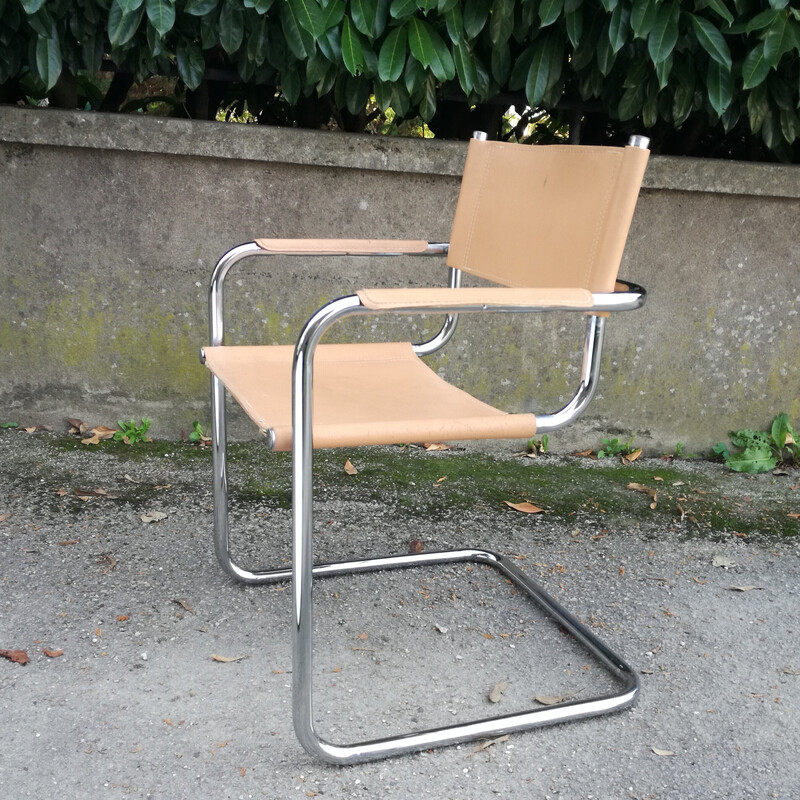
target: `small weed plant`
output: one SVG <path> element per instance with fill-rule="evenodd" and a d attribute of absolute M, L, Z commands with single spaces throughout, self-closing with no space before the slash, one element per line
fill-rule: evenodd
<path fill-rule="evenodd" d="M 192 443 L 196 443 L 201 445 L 205 445 L 209 444 L 211 440 L 210 437 L 205 435 L 202 427 L 199 422 L 200 421 L 194 420 L 192 430 L 188 436 L 188 441 Z"/>
<path fill-rule="evenodd" d="M 713 447 L 713 454 L 723 459 L 728 467 L 735 471 L 751 474 L 766 472 L 774 469 L 780 462 L 797 466 L 800 462 L 800 447 L 798 443 L 798 436 L 792 427 L 786 412 L 776 416 L 769 431 L 758 431 L 747 429 L 729 432 L 729 437 L 734 448 L 733 452 L 723 441 Z"/>
<path fill-rule="evenodd" d="M 129 445 L 145 441 L 150 441 L 145 437 L 152 421 L 148 418 L 141 418 L 141 425 L 137 425 L 135 420 L 131 419 L 129 423 L 122 420 L 118 421 L 119 430 L 115 432 L 113 437 L 114 441 L 121 441 Z"/>
<path fill-rule="evenodd" d="M 599 459 L 607 458 L 611 458 L 618 455 L 623 456 L 628 455 L 633 452 L 632 443 L 635 437 L 634 433 L 627 442 L 622 442 L 617 438 L 610 438 L 604 437 L 601 442 L 602 446 L 598 451 L 597 455 Z"/>
<path fill-rule="evenodd" d="M 531 455 L 546 454 L 548 451 L 548 443 L 549 439 L 547 434 L 543 434 L 541 439 L 532 438 L 527 441 L 526 446 L 526 451 Z"/>

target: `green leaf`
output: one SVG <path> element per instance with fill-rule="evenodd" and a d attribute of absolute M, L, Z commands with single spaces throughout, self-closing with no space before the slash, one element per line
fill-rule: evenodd
<path fill-rule="evenodd" d="M 777 9 L 784 9 L 788 4 L 790 0 L 769 0 L 769 4 L 772 8 Z"/>
<path fill-rule="evenodd" d="M 770 109 L 767 94 L 767 87 L 765 83 L 762 83 L 751 90 L 747 97 L 747 108 L 751 132 L 755 134 L 759 132 Z"/>
<path fill-rule="evenodd" d="M 542 29 L 554 23 L 558 18 L 563 10 L 564 0 L 542 0 L 538 13 Z"/>
<path fill-rule="evenodd" d="M 583 15 L 580 9 L 569 13 L 565 17 L 566 28 L 568 37 L 573 48 L 577 48 L 579 44 L 583 30 Z"/>
<path fill-rule="evenodd" d="M 515 61 L 512 68 L 508 83 L 508 88 L 513 91 L 519 90 L 525 86 L 530 69 L 536 47 L 532 44 L 527 47 Z"/>
<path fill-rule="evenodd" d="M 526 82 L 526 95 L 529 105 L 536 107 L 541 103 L 545 93 L 560 77 L 562 66 L 560 58 L 561 54 L 554 36 L 537 39 L 533 46 L 533 54 Z"/>
<path fill-rule="evenodd" d="M 631 12 L 631 26 L 633 30 L 635 38 L 645 38 L 651 31 L 655 24 L 658 6 L 656 0 L 634 0 Z"/>
<path fill-rule="evenodd" d="M 417 61 L 425 68 L 429 67 L 436 57 L 436 55 L 431 37 L 431 29 L 429 25 L 415 16 L 408 21 L 407 25 L 408 43 L 412 54 Z"/>
<path fill-rule="evenodd" d="M 787 437 L 789 433 L 789 417 L 785 412 L 776 416 L 771 427 L 771 437 L 778 450 L 782 451 L 785 446 Z"/>
<path fill-rule="evenodd" d="M 317 42 L 317 44 L 324 55 L 332 64 L 339 64 L 342 60 L 341 33 L 339 27 L 335 26 L 327 31 Z"/>
<path fill-rule="evenodd" d="M 609 39 L 612 49 L 615 54 L 622 48 L 627 40 L 630 27 L 630 10 L 625 4 L 620 4 L 613 11 L 609 24 Z"/>
<path fill-rule="evenodd" d="M 800 38 L 797 34 L 797 24 L 785 13 L 779 16 L 768 29 L 764 42 L 764 55 L 767 62 L 771 67 L 776 68 L 783 55 L 796 48 L 800 48 Z"/>
<path fill-rule="evenodd" d="M 252 8 L 260 15 L 264 15 L 273 4 L 274 0 L 243 0 L 244 6 L 246 8 Z"/>
<path fill-rule="evenodd" d="M 613 12 L 618 4 L 618 0 L 601 0 L 601 3 L 604 9 L 609 13 Z"/>
<path fill-rule="evenodd" d="M 465 43 L 467 39 L 464 28 L 463 20 L 463 16 L 460 5 L 457 5 L 446 13 L 446 25 L 449 37 L 453 43 Z"/>
<path fill-rule="evenodd" d="M 345 17 L 343 22 L 342 35 L 342 55 L 345 66 L 349 73 L 353 76 L 361 74 L 365 66 L 363 49 L 360 34 L 355 30 L 348 17 Z"/>
<path fill-rule="evenodd" d="M 178 73 L 187 87 L 192 90 L 197 89 L 203 79 L 205 68 L 205 64 L 201 48 L 196 42 L 185 39 L 180 39 L 176 49 L 176 57 Z"/>
<path fill-rule="evenodd" d="M 677 42 L 678 36 L 678 27 L 679 5 L 674 2 L 665 2 L 657 11 L 655 24 L 648 37 L 648 48 L 652 61 L 656 65 L 666 59 L 673 50 Z"/>
<path fill-rule="evenodd" d="M 327 32 L 332 28 L 339 25 L 345 13 L 345 4 L 344 0 L 331 0 L 322 10 L 322 31 Z M 321 39 L 323 37 L 317 37 Z"/>
<path fill-rule="evenodd" d="M 44 4 L 45 0 L 19 0 L 22 6 L 27 15 L 32 15 L 36 13 Z"/>
<path fill-rule="evenodd" d="M 265 62 L 268 48 L 268 27 L 266 17 L 259 17 L 257 22 L 253 26 L 248 35 L 246 52 L 247 60 L 258 66 Z"/>
<path fill-rule="evenodd" d="M 599 70 L 603 76 L 607 76 L 610 72 L 613 66 L 615 59 L 615 54 L 612 47 L 609 34 L 609 23 L 607 23 L 601 33 L 596 49 L 596 57 Z"/>
<path fill-rule="evenodd" d="M 499 47 L 492 49 L 491 58 L 491 68 L 492 76 L 499 86 L 503 87 L 508 80 L 511 70 L 511 51 L 507 42 Z"/>
<path fill-rule="evenodd" d="M 620 120 L 625 121 L 629 120 L 637 116 L 642 109 L 644 98 L 644 84 L 639 84 L 638 86 L 632 87 L 625 90 L 619 102 L 617 112 Z"/>
<path fill-rule="evenodd" d="M 295 57 L 300 60 L 306 60 L 314 49 L 314 39 L 305 29 L 301 27 L 290 3 L 285 2 L 280 5 L 280 20 L 283 33 L 290 50 Z"/>
<path fill-rule="evenodd" d="M 375 36 L 375 29 L 378 10 L 378 0 L 350 0 L 350 17 L 352 22 L 359 31 L 366 36 L 371 37 Z"/>
<path fill-rule="evenodd" d="M 734 16 L 733 15 L 724 4 L 723 0 L 706 0 L 707 6 L 712 9 L 721 17 L 722 17 L 729 26 L 733 24 L 734 20 Z"/>
<path fill-rule="evenodd" d="M 795 102 L 789 87 L 776 73 L 771 73 L 768 78 L 768 85 L 770 94 L 778 108 L 782 110 L 791 110 L 795 108 Z"/>
<path fill-rule="evenodd" d="M 204 16 L 214 10 L 215 10 L 220 0 L 188 0 L 184 9 L 187 14 L 195 16 Z"/>
<path fill-rule="evenodd" d="M 378 75 L 382 81 L 391 82 L 398 80 L 403 71 L 408 51 L 407 44 L 407 35 L 404 27 L 399 27 L 392 30 L 385 40 L 380 50 L 378 62 Z"/>
<path fill-rule="evenodd" d="M 137 10 L 130 12 L 124 12 L 120 6 L 118 0 L 113 0 L 109 10 L 108 27 L 109 42 L 113 48 L 124 45 L 132 39 L 136 32 L 144 15 L 144 7 L 140 6 Z"/>
<path fill-rule="evenodd" d="M 491 7 L 491 0 L 466 0 L 463 12 L 463 19 L 465 31 L 469 39 L 475 39 L 483 29 L 488 18 Z"/>
<path fill-rule="evenodd" d="M 119 0 L 120 9 L 124 12 L 132 12 L 138 10 L 143 4 L 144 0 Z"/>
<path fill-rule="evenodd" d="M 746 57 L 742 65 L 743 89 L 748 89 L 756 87 L 763 83 L 766 78 L 770 68 L 764 54 L 764 43 L 760 42 Z"/>
<path fill-rule="evenodd" d="M 709 61 L 707 76 L 708 99 L 717 115 L 721 117 L 732 101 L 734 88 L 733 78 L 730 70 L 716 61 Z"/>
<path fill-rule="evenodd" d="M 440 14 L 445 14 L 454 8 L 459 7 L 460 0 L 438 0 L 437 5 L 437 9 Z"/>
<path fill-rule="evenodd" d="M 775 20 L 779 16 L 779 12 L 773 9 L 769 9 L 760 13 L 751 19 L 747 25 L 746 28 L 747 33 L 751 33 L 754 31 L 769 27 Z"/>
<path fill-rule="evenodd" d="M 491 14 L 489 24 L 489 39 L 493 47 L 495 47 L 507 42 L 511 36 L 514 26 L 514 0 L 493 0 Z"/>
<path fill-rule="evenodd" d="M 286 0 L 291 8 L 293 15 L 297 20 L 298 24 L 312 35 L 317 40 L 324 33 L 323 22 L 323 12 L 316 0 Z"/>
<path fill-rule="evenodd" d="M 345 94 L 346 106 L 349 112 L 354 116 L 360 113 L 365 107 L 368 101 L 370 92 L 370 83 L 364 78 L 360 76 L 347 75 L 345 85 Z"/>
<path fill-rule="evenodd" d="M 658 88 L 656 83 L 646 94 L 646 98 L 642 108 L 642 123 L 645 128 L 652 128 L 658 122 Z"/>
<path fill-rule="evenodd" d="M 280 80 L 280 87 L 281 93 L 289 105 L 295 105 L 299 99 L 301 88 L 299 73 L 297 69 L 289 69 L 281 73 Z"/>
<path fill-rule="evenodd" d="M 671 73 L 674 61 L 673 54 L 669 54 L 668 58 L 656 65 L 655 68 L 659 89 L 663 89 L 668 85 L 669 77 Z"/>
<path fill-rule="evenodd" d="M 437 101 L 436 94 L 436 85 L 434 76 L 430 74 L 424 85 L 422 95 L 418 103 L 418 108 L 421 118 L 426 122 L 430 122 L 436 112 Z"/>
<path fill-rule="evenodd" d="M 244 32 L 244 9 L 236 0 L 224 0 L 219 17 L 219 35 L 220 43 L 225 51 L 229 54 L 234 54 L 242 43 Z"/>
<path fill-rule="evenodd" d="M 36 41 L 35 56 L 37 72 L 47 91 L 54 87 L 62 71 L 62 58 L 60 42 L 56 28 L 52 27 L 52 36 L 48 37 L 38 36 Z"/>
<path fill-rule="evenodd" d="M 755 474 L 769 471 L 775 468 L 777 461 L 769 448 L 746 448 L 742 453 L 736 454 L 729 454 L 726 463 L 732 470 L 748 474 Z"/>
<path fill-rule="evenodd" d="M 429 32 L 435 55 L 430 65 L 430 68 L 436 78 L 443 82 L 453 80 L 456 74 L 455 66 L 453 58 L 445 42 L 435 29 L 431 28 Z"/>
<path fill-rule="evenodd" d="M 453 51 L 453 59 L 460 84 L 466 95 L 468 95 L 472 92 L 477 80 L 477 72 L 474 57 L 468 45 L 462 44 L 455 44 Z"/>
<path fill-rule="evenodd" d="M 689 14 L 698 42 L 714 61 L 730 70 L 732 65 L 730 50 L 720 31 L 709 21 L 693 14 Z"/>
<path fill-rule="evenodd" d="M 793 144 L 796 139 L 800 136 L 800 121 L 794 109 L 781 109 L 779 113 L 781 131 L 784 139 L 789 144 Z"/>
<path fill-rule="evenodd" d="M 390 15 L 396 19 L 403 19 L 416 13 L 417 8 L 415 0 L 392 0 L 390 7 Z"/>
<path fill-rule="evenodd" d="M 403 77 L 406 89 L 409 95 L 414 96 L 420 91 L 427 77 L 426 69 L 414 58 L 409 56 Z"/>
<path fill-rule="evenodd" d="M 175 23 L 176 12 L 174 2 L 169 2 L 169 0 L 146 0 L 145 6 L 148 18 L 158 33 L 162 37 L 171 30 Z"/>
<path fill-rule="evenodd" d="M 674 92 L 672 112 L 673 116 L 673 122 L 676 127 L 681 125 L 688 117 L 692 109 L 694 98 L 694 90 L 684 84 L 678 84 Z"/>

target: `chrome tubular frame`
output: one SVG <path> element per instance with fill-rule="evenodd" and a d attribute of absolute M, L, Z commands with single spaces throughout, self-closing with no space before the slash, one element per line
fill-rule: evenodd
<path fill-rule="evenodd" d="M 295 731 L 301 744 L 310 753 L 334 764 L 351 764 L 478 738 L 490 737 L 564 721 L 600 715 L 632 705 L 639 691 L 638 679 L 626 663 L 507 558 L 488 550 L 472 549 L 402 555 L 314 565 L 313 548 L 313 453 L 312 428 L 313 355 L 318 342 L 329 326 L 343 317 L 374 313 L 362 306 L 356 295 L 337 299 L 317 311 L 307 322 L 296 344 L 292 372 L 293 443 L 292 448 L 292 567 L 257 571 L 246 570 L 233 562 L 230 550 L 226 461 L 225 388 L 216 376 L 212 376 L 212 449 L 214 476 L 214 539 L 217 558 L 224 571 L 243 583 L 255 584 L 291 579 L 293 604 L 293 711 Z M 314 577 L 465 562 L 489 565 L 499 570 L 598 660 L 619 684 L 617 691 L 605 695 L 447 726 L 346 745 L 324 741 L 315 728 L 313 696 L 312 596 Z M 540 431 L 551 430 L 575 418 L 585 407 L 596 389 L 605 320 L 591 312 L 636 309 L 644 303 L 644 290 L 630 283 L 626 292 L 595 294 L 592 309 L 569 309 L 590 313 L 584 351 L 581 386 L 573 399 L 556 414 L 538 418 Z M 221 259 L 213 274 L 209 298 L 212 346 L 224 344 L 222 283 L 230 268 L 244 257 L 266 253 L 255 244 L 236 247 Z M 445 312 L 449 315 L 440 333 L 419 347 L 423 352 L 436 341 L 439 348 L 451 337 L 456 315 L 452 309 L 397 309 L 390 313 L 411 314 Z M 480 305 L 465 305 L 457 311 L 478 312 L 489 310 L 501 313 L 532 311 L 521 307 L 486 308 Z M 451 272 L 451 286 L 461 278 Z"/>

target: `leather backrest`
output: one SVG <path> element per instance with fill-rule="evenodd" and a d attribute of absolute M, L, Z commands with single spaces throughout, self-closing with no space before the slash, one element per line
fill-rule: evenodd
<path fill-rule="evenodd" d="M 493 282 L 512 287 L 576 287 L 597 291 L 612 291 L 650 151 L 629 146 L 623 148 L 570 145 L 534 146 L 472 139 L 469 148 L 450 241 L 448 265 Z"/>

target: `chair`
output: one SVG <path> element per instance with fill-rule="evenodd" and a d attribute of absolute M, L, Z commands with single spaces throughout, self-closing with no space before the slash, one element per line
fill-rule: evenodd
<path fill-rule="evenodd" d="M 632 704 L 639 690 L 636 676 L 624 662 L 507 557 L 478 548 L 399 555 L 335 563 L 313 564 L 312 449 L 370 444 L 498 438 L 527 438 L 562 427 L 583 412 L 597 388 L 605 321 L 609 312 L 637 309 L 644 303 L 645 291 L 634 284 L 617 282 L 617 273 L 649 153 L 647 138 L 633 136 L 627 147 L 527 146 L 488 141 L 480 132 L 470 142 L 450 243 L 384 240 L 321 240 L 261 239 L 233 248 L 217 263 L 210 285 L 210 344 L 200 356 L 212 373 L 212 401 L 215 551 L 222 568 L 233 578 L 251 585 L 291 579 L 293 599 L 293 716 L 297 737 L 308 752 L 334 764 L 352 763 L 609 712 Z M 474 562 L 495 567 L 601 662 L 619 686 L 613 693 L 444 727 L 351 744 L 336 744 L 323 740 L 316 732 L 312 704 L 312 587 L 317 577 L 456 562 Z M 444 382 L 419 358 L 443 347 L 454 335 L 458 313 L 536 313 L 554 310 L 578 312 L 587 318 L 581 381 L 574 396 L 559 412 L 542 415 L 503 412 Z M 309 318 L 294 346 L 225 346 L 223 319 L 223 283 L 230 269 L 244 258 L 277 254 L 306 258 L 330 256 L 447 256 L 449 288 L 367 289 L 326 304 Z M 228 532 L 225 387 L 265 435 L 270 449 L 292 451 L 293 552 L 291 569 L 250 570 L 233 562 Z M 447 314 L 440 332 L 426 343 L 318 344 L 324 332 L 344 316 L 435 313 Z M 487 287 L 461 287 L 462 272 L 492 283 Z"/>

